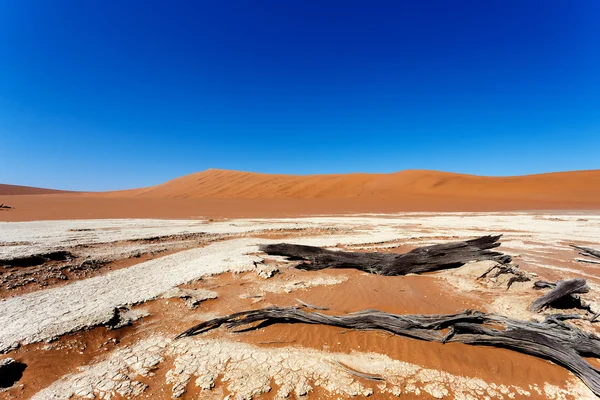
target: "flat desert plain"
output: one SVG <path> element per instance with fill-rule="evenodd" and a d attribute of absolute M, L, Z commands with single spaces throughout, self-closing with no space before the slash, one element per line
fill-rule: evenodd
<path fill-rule="evenodd" d="M 6 185 L 0 187 L 0 210 L 0 374 L 0 399 L 71 399 L 173 399 L 325 398 L 572 399 L 597 398 L 600 381 L 599 365 L 600 259 L 572 245 L 600 250 L 600 172 L 588 171 L 509 178 L 487 178 L 422 171 L 383 175 L 333 175 L 298 177 L 211 170 L 150 188 L 104 193 L 48 192 Z M 500 246 L 457 261 L 444 262 L 426 271 L 418 269 L 439 247 L 426 247 L 457 242 L 459 249 L 472 248 L 466 241 L 488 235 L 500 235 Z M 337 323 L 308 323 L 290 318 L 257 319 L 246 326 L 230 326 L 224 318 L 235 313 L 261 309 L 286 311 Z M 326 249 L 324 259 L 303 259 L 268 250 L 280 242 Z M 382 259 L 405 260 L 416 269 L 400 275 L 381 275 L 378 262 L 360 264 L 371 252 Z M 536 309 L 532 304 L 574 277 L 586 285 Z M 344 321 L 363 315 L 382 315 L 386 326 L 347 326 Z M 421 317 L 436 319 L 441 315 L 457 315 L 448 323 L 419 324 Z M 512 342 L 480 343 L 475 338 L 514 335 Z M 189 335 L 181 334 L 208 320 L 210 327 Z M 402 330 L 393 330 L 398 317 L 409 322 Z M 416 257 L 401 255 L 423 247 Z M 539 330 L 530 335 L 518 333 L 532 327 Z M 336 264 L 338 256 L 348 253 L 344 262 Z M 557 338 L 549 345 L 538 338 Z"/>

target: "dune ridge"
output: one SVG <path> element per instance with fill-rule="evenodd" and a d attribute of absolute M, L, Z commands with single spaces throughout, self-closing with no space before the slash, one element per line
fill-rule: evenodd
<path fill-rule="evenodd" d="M 432 195 L 477 198 L 515 198 L 542 199 L 552 196 L 552 200 L 585 201 L 600 201 L 600 187 L 592 182 L 600 182 L 600 170 L 564 172 L 508 177 L 489 177 L 423 170 L 409 170 L 388 174 L 370 174 L 362 173 L 295 176 L 296 175 L 266 174 L 225 170 L 210 169 L 205 171 L 180 177 L 159 185 L 147 188 L 105 193 L 112 197 L 198 198 L 240 198 L 257 199 L 262 198 L 275 199 L 279 198 L 300 199 L 339 199 L 362 198 L 399 199 L 411 195 Z"/>
<path fill-rule="evenodd" d="M 5 184 L 0 184 L 0 195 L 4 196 L 13 195 L 27 195 L 50 194 L 73 193 L 75 192 L 61 190 L 42 188 L 28 186 Z"/>
<path fill-rule="evenodd" d="M 412 170 L 389 174 L 311 175 L 307 176 L 275 175 L 223 170 L 209 170 L 180 177 L 152 187 L 119 191 L 90 193 L 44 192 L 49 194 L 0 193 L 0 203 L 5 203 L 14 208 L 0 212 L 0 221 L 25 221 L 59 219 L 105 218 L 257 218 L 376 213 L 419 212 L 466 212 L 600 210 L 600 170 L 564 172 L 512 177 L 487 177 L 431 171 Z"/>

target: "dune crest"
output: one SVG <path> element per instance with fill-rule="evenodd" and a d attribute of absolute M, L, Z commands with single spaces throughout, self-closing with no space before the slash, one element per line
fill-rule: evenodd
<path fill-rule="evenodd" d="M 13 208 L 0 212 L 0 221 L 23 221 L 57 219 L 103 218 L 248 218 L 283 217 L 328 214 L 387 213 L 416 211 L 423 212 L 484 212 L 541 210 L 600 210 L 600 170 L 578 171 L 511 177 L 486 177 L 433 171 L 411 170 L 388 174 L 367 174 L 363 173 L 297 176 L 254 173 L 211 169 L 177 178 L 156 186 L 138 189 L 95 193 L 63 193 L 32 188 L 27 193 L 14 190 L 5 195 L 0 191 L 0 202 Z"/>
<path fill-rule="evenodd" d="M 156 186 L 140 189 L 107 193 L 112 197 L 198 198 L 256 199 L 260 198 L 273 199 L 346 199 L 350 198 L 398 200 L 414 195 L 426 195 L 471 198 L 539 199 L 570 201 L 596 201 L 600 199 L 600 187 L 589 183 L 600 182 L 600 170 L 564 172 L 510 177 L 489 177 L 422 170 L 409 170 L 388 174 L 371 174 L 361 173 L 295 176 L 297 175 L 266 174 L 224 170 L 210 169 L 205 171 L 180 177 Z"/>
<path fill-rule="evenodd" d="M 11 195 L 28 195 L 49 194 L 70 193 L 74 193 L 69 191 L 51 189 L 34 187 L 17 185 L 4 184 L 0 184 L 0 195 L 4 196 Z"/>

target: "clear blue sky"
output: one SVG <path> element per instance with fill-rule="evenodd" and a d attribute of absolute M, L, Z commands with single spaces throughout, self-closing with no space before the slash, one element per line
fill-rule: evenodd
<path fill-rule="evenodd" d="M 600 0 L 350 1 L 251 0 L 172 1 L 0 0 L 0 182 L 67 189 L 100 190 L 146 186 L 211 167 L 262 172 L 305 174 L 313 173 L 390 172 L 406 169 L 430 169 L 486 175 L 512 175 L 564 170 L 600 169 Z"/>

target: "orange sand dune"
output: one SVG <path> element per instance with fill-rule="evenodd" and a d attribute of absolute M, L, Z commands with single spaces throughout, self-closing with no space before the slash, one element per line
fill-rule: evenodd
<path fill-rule="evenodd" d="M 141 189 L 109 193 L 111 196 L 124 197 L 136 196 L 160 198 L 251 198 L 274 199 L 280 198 L 295 199 L 332 199 L 367 198 L 375 200 L 391 200 L 402 201 L 406 196 L 417 195 L 436 196 L 441 202 L 445 196 L 451 197 L 509 199 L 519 200 L 532 199 L 572 202 L 600 202 L 600 170 L 554 173 L 513 177 L 486 177 L 430 171 L 409 170 L 391 174 L 350 174 L 295 176 L 289 175 L 277 175 L 221 170 L 208 170 L 178 178 L 157 186 Z"/>
<path fill-rule="evenodd" d="M 48 195 L 18 195 L 6 196 L 0 192 L 0 201 L 16 208 L 0 213 L 0 220 L 11 221 L 45 219 L 104 218 L 277 217 L 322 214 L 368 213 L 384 213 L 410 211 L 472 211 L 579 210 L 600 210 L 600 170 L 564 172 L 512 177 L 486 177 L 429 171 L 406 171 L 390 174 L 311 175 L 307 176 L 275 175 L 219 170 L 208 170 L 178 178 L 156 186 L 139 189 L 98 193 L 68 193 Z"/>
<path fill-rule="evenodd" d="M 73 193 L 67 191 L 50 189 L 25 186 L 18 185 L 0 184 L 0 196 L 17 195 L 31 195 L 61 193 Z"/>

